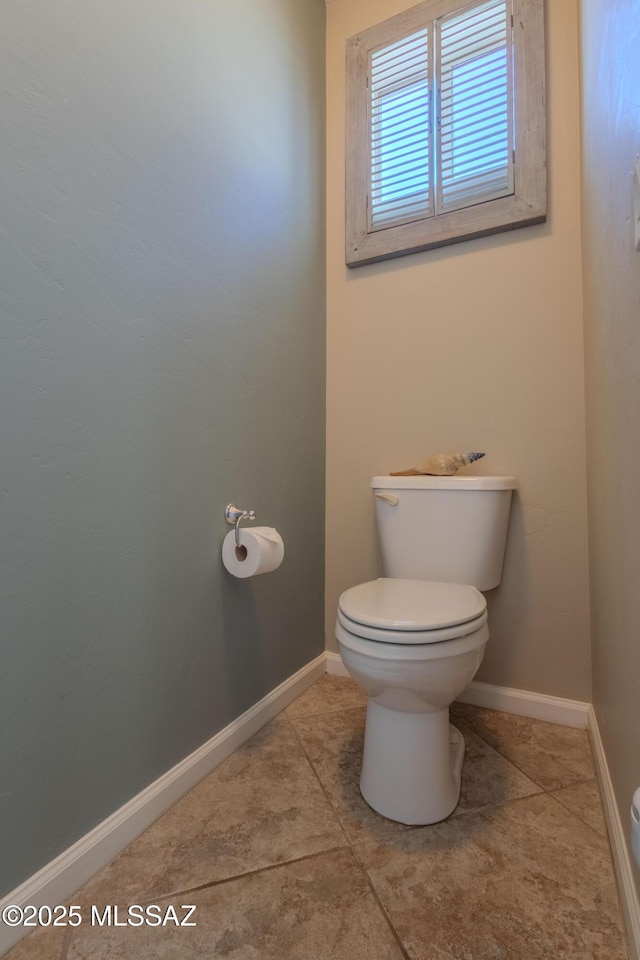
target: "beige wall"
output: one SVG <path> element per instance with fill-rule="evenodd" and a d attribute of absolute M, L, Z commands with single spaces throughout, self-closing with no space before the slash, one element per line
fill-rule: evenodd
<path fill-rule="evenodd" d="M 550 216 L 546 224 L 349 271 L 344 264 L 344 39 L 412 4 L 406 0 L 337 0 L 327 8 L 328 214 L 327 635 L 331 649 L 337 597 L 346 587 L 379 574 L 369 476 L 413 464 L 434 451 L 481 449 L 488 453 L 475 472 L 516 474 L 520 489 L 512 514 L 505 575 L 501 587 L 489 596 L 491 640 L 477 679 L 576 699 L 590 700 L 590 671 L 585 482 L 582 308 L 580 244 L 578 37 L 575 0 L 556 0 L 547 6 Z"/>
<path fill-rule="evenodd" d="M 638 481 L 640 470 L 640 254 L 632 248 L 632 178 L 634 162 L 640 153 L 640 9 L 634 0 L 582 0 L 583 96 L 583 236 L 589 490 L 589 526 L 591 565 L 593 640 L 593 700 L 624 828 L 629 829 L 629 807 L 634 789 L 640 786 L 640 727 L 637 716 L 640 699 L 640 499 Z"/>

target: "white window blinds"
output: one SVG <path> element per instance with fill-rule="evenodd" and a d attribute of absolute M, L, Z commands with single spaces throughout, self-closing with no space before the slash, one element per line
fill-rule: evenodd
<path fill-rule="evenodd" d="M 513 116 L 511 10 L 510 0 L 486 0 L 466 7 L 452 15 L 432 21 L 426 28 L 371 52 L 369 72 L 370 153 L 369 226 L 374 230 L 434 216 L 513 193 Z"/>
<path fill-rule="evenodd" d="M 436 23 L 439 40 L 439 174 L 439 207 L 446 211 L 512 193 L 512 102 L 510 76 L 510 15 L 508 25 L 506 0 L 489 0 Z"/>
<path fill-rule="evenodd" d="M 399 42 L 372 53 L 370 87 L 371 107 L 371 220 L 374 228 L 430 215 L 432 211 L 431 164 L 432 139 L 430 135 L 431 119 L 431 87 L 429 73 L 429 36 L 427 30 L 422 30 Z"/>

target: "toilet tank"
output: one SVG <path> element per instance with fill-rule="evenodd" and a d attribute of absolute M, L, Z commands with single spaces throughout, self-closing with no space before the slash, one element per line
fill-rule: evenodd
<path fill-rule="evenodd" d="M 375 503 L 377 524 L 385 577 L 439 581 L 468 584 L 485 591 L 497 586 L 501 580 L 512 493 L 516 486 L 515 478 L 508 476 L 464 476 L 442 477 L 424 476 L 408 477 L 376 476 L 371 482 Z"/>

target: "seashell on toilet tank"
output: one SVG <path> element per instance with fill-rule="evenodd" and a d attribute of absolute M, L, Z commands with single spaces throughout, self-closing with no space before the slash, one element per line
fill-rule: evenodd
<path fill-rule="evenodd" d="M 399 471 L 391 471 L 389 476 L 414 476 L 419 475 L 450 476 L 455 474 L 460 468 L 470 464 L 484 457 L 486 453 L 480 452 L 471 452 L 467 453 L 437 454 L 428 458 L 419 466 Z"/>

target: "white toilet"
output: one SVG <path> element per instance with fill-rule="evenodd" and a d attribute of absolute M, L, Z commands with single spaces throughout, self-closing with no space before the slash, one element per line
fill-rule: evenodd
<path fill-rule="evenodd" d="M 360 787 L 363 796 L 372 808 L 388 818 L 407 824 L 428 824 L 443 820 L 454 810 L 459 798 L 464 741 L 459 731 L 449 724 L 449 705 L 467 686 L 479 667 L 489 635 L 484 591 L 494 588 L 501 579 L 512 491 L 516 485 L 514 477 L 378 477 L 371 479 L 385 577 L 353 587 L 340 596 L 336 628 L 338 647 L 344 664 L 368 696 L 364 751 Z"/>

